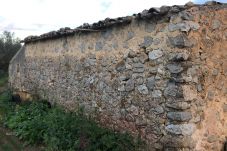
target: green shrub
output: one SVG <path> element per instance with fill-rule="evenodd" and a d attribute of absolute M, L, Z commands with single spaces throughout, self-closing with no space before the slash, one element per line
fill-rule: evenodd
<path fill-rule="evenodd" d="M 93 121 L 88 119 L 80 112 L 74 113 L 65 111 L 57 107 L 53 107 L 49 110 L 47 103 L 38 101 L 15 106 L 14 113 L 9 114 L 6 122 L 7 126 L 13 130 L 17 136 L 25 141 L 29 144 L 39 144 L 41 143 L 45 145 L 47 150 L 58 151 L 73 151 L 77 150 L 82 151 L 132 151 L 137 149 L 138 145 L 133 139 L 130 135 L 117 133 L 111 130 L 103 128 L 99 126 Z"/>

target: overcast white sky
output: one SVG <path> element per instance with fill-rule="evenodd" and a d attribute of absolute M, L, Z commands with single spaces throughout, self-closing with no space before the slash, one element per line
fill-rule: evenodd
<path fill-rule="evenodd" d="M 5 30 L 9 31 L 14 32 L 16 36 L 22 39 L 30 35 L 38 35 L 49 31 L 56 30 L 62 27 L 69 27 L 74 28 L 84 23 L 92 23 L 106 18 L 107 17 L 111 17 L 111 18 L 129 15 L 140 12 L 145 9 L 149 9 L 151 7 L 159 7 L 163 5 L 183 5 L 190 0 L 0 0 L 1 7 L 0 10 L 0 32 Z M 193 2 L 198 3 L 203 3 L 207 0 L 192 0 Z M 227 2 L 227 0 L 218 0 L 221 2 Z"/>

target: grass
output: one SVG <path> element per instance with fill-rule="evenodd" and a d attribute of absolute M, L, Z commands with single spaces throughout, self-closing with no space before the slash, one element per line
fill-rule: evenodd
<path fill-rule="evenodd" d="M 0 87 L 2 87 L 6 85 L 8 81 L 8 77 L 7 74 L 5 74 L 1 76 L 0 79 Z"/>

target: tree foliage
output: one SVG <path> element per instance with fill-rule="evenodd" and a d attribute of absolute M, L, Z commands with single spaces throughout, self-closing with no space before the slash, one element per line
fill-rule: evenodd
<path fill-rule="evenodd" d="M 17 38 L 15 38 L 14 33 L 8 32 L 9 31 L 4 31 L 0 36 L 0 70 L 8 71 L 6 70 L 8 70 L 8 66 L 11 59 L 15 54 L 21 47 L 21 45 L 19 41 L 21 41 Z"/>

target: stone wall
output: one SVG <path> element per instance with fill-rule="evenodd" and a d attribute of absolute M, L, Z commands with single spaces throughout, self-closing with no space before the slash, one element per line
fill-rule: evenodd
<path fill-rule="evenodd" d="M 177 11 L 161 18 L 154 18 L 138 19 L 132 16 L 130 23 L 108 27 L 104 30 L 89 32 L 81 32 L 51 39 L 36 39 L 32 41 L 26 41 L 24 46 L 12 60 L 9 69 L 9 83 L 14 92 L 32 94 L 48 100 L 52 103 L 61 105 L 70 110 L 76 110 L 80 107 L 84 108 L 86 113 L 94 118 L 102 125 L 122 132 L 129 131 L 132 135 L 142 137 L 148 144 L 148 150 L 196 150 L 200 151 L 215 150 L 221 150 L 227 135 L 227 83 L 227 42 L 227 7 L 223 4 L 210 3 L 200 6 L 189 3 L 182 10 L 173 8 Z M 170 9 L 168 6 L 161 9 Z"/>

